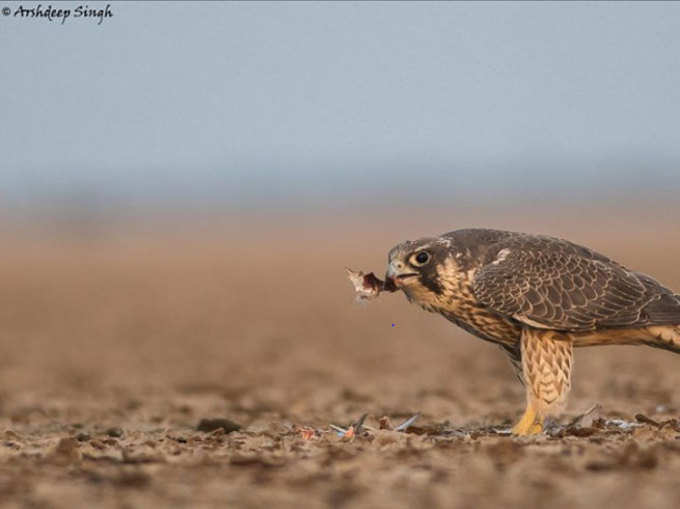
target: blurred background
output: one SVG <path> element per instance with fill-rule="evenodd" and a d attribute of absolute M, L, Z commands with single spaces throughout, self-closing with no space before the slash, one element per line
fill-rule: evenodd
<path fill-rule="evenodd" d="M 506 418 L 521 410 L 521 387 L 508 389 L 511 372 L 498 351 L 391 295 L 364 309 L 356 305 L 343 266 L 382 273 L 388 248 L 400 241 L 463 227 L 482 226 L 545 233 L 585 243 L 680 290 L 678 222 L 680 183 L 680 5 L 676 3 L 601 3 L 113 2 L 113 18 L 54 21 L 6 16 L 1 21 L 0 255 L 0 376 L 5 408 L 17 415 L 50 393 L 53 403 L 74 393 L 84 401 L 105 394 L 216 394 L 228 401 L 326 422 L 336 406 L 312 403 L 324 393 L 337 403 L 364 390 L 379 406 L 421 409 L 439 418 L 470 419 L 492 411 L 467 396 L 483 374 L 491 374 L 483 397 L 490 402 L 508 401 Z M 576 378 L 576 406 L 589 404 L 588 382 L 602 395 L 630 395 L 629 371 L 676 360 L 663 353 L 624 348 L 583 353 L 583 370 L 596 372 L 603 362 L 616 373 L 609 378 Z M 657 392 L 649 400 L 679 401 L 677 395 Z M 637 381 L 634 390 L 647 394 L 656 388 Z M 23 3 L 5 2 L 14 11 Z"/>

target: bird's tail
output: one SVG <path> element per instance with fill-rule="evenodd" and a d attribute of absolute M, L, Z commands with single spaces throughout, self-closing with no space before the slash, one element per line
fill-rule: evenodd
<path fill-rule="evenodd" d="M 647 345 L 672 351 L 676 353 L 680 353 L 680 324 L 674 325 L 647 326 L 646 329 L 649 335 L 649 339 L 645 341 Z"/>

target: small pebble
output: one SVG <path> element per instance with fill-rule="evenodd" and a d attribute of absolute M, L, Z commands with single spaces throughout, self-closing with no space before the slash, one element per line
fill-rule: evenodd
<path fill-rule="evenodd" d="M 227 433 L 240 430 L 242 426 L 228 419 L 222 418 L 207 418 L 205 419 L 201 419 L 197 427 L 197 431 L 210 432 L 214 431 L 218 429 L 223 429 Z"/>
<path fill-rule="evenodd" d="M 123 436 L 123 430 L 119 427 L 112 427 L 106 430 L 106 434 L 111 437 L 119 438 Z"/>

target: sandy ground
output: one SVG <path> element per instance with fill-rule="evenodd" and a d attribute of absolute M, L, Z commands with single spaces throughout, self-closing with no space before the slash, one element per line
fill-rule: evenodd
<path fill-rule="evenodd" d="M 563 424 L 597 403 L 600 415 L 554 434 L 522 439 L 498 433 L 521 415 L 524 394 L 501 351 L 408 304 L 401 295 L 386 295 L 365 307 L 354 302 L 344 265 L 382 273 L 388 248 L 400 240 L 469 225 L 488 225 L 555 234 L 587 244 L 680 290 L 680 241 L 672 217 L 624 221 L 613 216 L 592 223 L 586 211 L 568 223 L 550 217 L 484 218 L 473 222 L 461 214 L 452 221 L 439 216 L 325 221 L 288 217 L 273 225 L 264 218 L 246 224 L 203 221 L 186 227 L 90 236 L 4 234 L 0 273 L 0 500 L 2 507 L 496 507 L 680 507 L 680 407 L 680 356 L 648 348 L 612 347 L 577 351 L 573 393 Z M 241 426 L 239 431 L 198 431 L 201 419 L 226 418 Z M 328 425 L 348 426 L 365 413 L 364 428 L 353 437 L 342 437 Z M 407 432 L 380 429 L 382 416 L 395 426 L 418 412 L 421 416 Z"/>

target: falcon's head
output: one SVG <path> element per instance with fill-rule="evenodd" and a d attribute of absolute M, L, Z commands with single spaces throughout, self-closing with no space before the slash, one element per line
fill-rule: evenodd
<path fill-rule="evenodd" d="M 409 300 L 414 301 L 422 306 L 431 310 L 437 307 L 444 295 L 452 286 L 446 283 L 454 283 L 459 270 L 456 254 L 449 239 L 440 237 L 438 238 L 425 238 L 414 241 L 407 241 L 399 244 L 390 250 L 388 257 L 388 265 L 386 275 L 386 283 L 404 291 Z"/>

